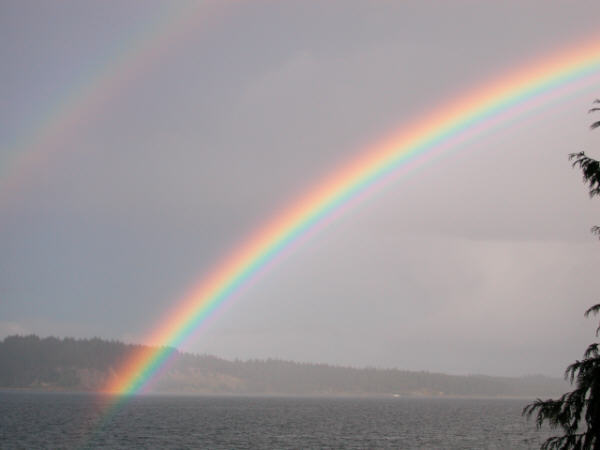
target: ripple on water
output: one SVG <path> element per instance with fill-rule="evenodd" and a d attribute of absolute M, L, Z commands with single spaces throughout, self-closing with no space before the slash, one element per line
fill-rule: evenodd
<path fill-rule="evenodd" d="M 374 448 L 462 449 L 467 448 L 507 449 L 536 449 L 548 435 L 547 431 L 537 431 L 533 422 L 528 422 L 519 415 L 527 401 L 510 399 L 390 399 L 226 397 L 143 396 L 131 399 L 99 427 L 108 399 L 87 394 L 14 392 L 0 392 L 0 447 L 4 449 L 71 448 L 138 448 L 153 449 L 176 448 L 208 448 L 212 449 L 257 448 L 295 449 L 300 448 L 328 448 L 351 449 Z"/>

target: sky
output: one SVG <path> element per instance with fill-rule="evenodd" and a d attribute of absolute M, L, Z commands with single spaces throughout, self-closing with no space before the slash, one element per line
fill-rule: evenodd
<path fill-rule="evenodd" d="M 0 296 L 0 336 L 35 333 L 41 336 L 99 337 L 142 343 L 196 283 L 250 234 L 329 174 L 385 136 L 492 78 L 578 42 L 600 38 L 596 20 L 600 7 L 595 1 L 310 1 L 165 2 L 145 1 L 96 2 L 82 0 L 57 2 L 0 2 Z M 593 339 L 597 321 L 583 318 L 584 309 L 597 302 L 599 247 L 589 228 L 600 223 L 597 200 L 590 200 L 579 172 L 570 168 L 568 153 L 584 150 L 598 158 L 600 133 L 588 130 L 594 117 L 587 113 L 600 88 L 593 85 L 486 134 L 402 176 L 345 213 L 293 251 L 218 310 L 181 346 L 181 350 L 233 359 L 263 358 L 464 374 L 560 376 Z"/>

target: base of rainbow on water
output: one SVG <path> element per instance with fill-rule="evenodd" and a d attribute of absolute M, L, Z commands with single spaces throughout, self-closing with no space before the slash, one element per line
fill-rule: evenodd
<path fill-rule="evenodd" d="M 461 92 L 453 100 L 435 107 L 429 115 L 419 117 L 401 126 L 399 130 L 369 148 L 308 191 L 306 195 L 291 202 L 289 208 L 269 221 L 248 238 L 246 242 L 226 257 L 191 290 L 189 295 L 177 303 L 173 310 L 148 338 L 146 342 L 159 343 L 165 346 L 157 350 L 148 348 L 132 355 L 106 386 L 104 392 L 121 395 L 119 402 L 129 395 L 140 393 L 167 363 L 175 348 L 188 338 L 213 312 L 247 285 L 284 253 L 321 225 L 335 217 L 353 204 L 363 200 L 401 174 L 408 172 L 441 154 L 460 149 L 465 142 L 521 117 L 551 103 L 587 88 L 600 86 L 600 39 L 596 38 L 516 68 L 467 92 Z"/>

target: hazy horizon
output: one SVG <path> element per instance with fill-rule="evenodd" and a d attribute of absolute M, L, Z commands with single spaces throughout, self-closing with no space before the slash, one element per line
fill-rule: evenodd
<path fill-rule="evenodd" d="M 145 344 L 148 337 L 210 269 L 264 223 L 337 168 L 402 127 L 484 82 L 598 35 L 599 3 L 546 1 L 480 3 L 469 0 L 451 2 L 218 2 L 168 4 L 157 1 L 112 3 L 74 0 L 62 2 L 4 2 L 0 7 L 0 77 L 0 255 L 0 339 L 15 334 L 84 338 L 98 337 Z M 540 374 L 558 378 L 594 338 L 597 320 L 583 318 L 583 312 L 597 300 L 598 241 L 588 230 L 600 223 L 596 200 L 590 200 L 578 170 L 571 169 L 567 154 L 583 150 L 599 158 L 600 131 L 589 131 L 591 102 L 600 95 L 599 85 L 557 101 L 424 164 L 340 217 L 298 247 L 213 314 L 178 350 L 228 359 L 277 359 L 352 367 L 394 368 L 441 373 L 516 376 Z"/>
<path fill-rule="evenodd" d="M 425 373 L 455 376 L 472 376 L 495 377 L 502 378 L 502 375 L 498 375 L 483 373 L 457 373 L 437 371 L 429 371 L 425 370 L 401 367 L 375 366 L 368 365 L 362 366 L 347 364 L 335 364 L 322 361 L 318 362 L 305 360 L 297 360 L 281 358 L 274 358 L 269 356 L 258 358 L 245 358 L 241 357 L 227 358 L 219 355 L 208 353 L 200 353 L 192 351 L 188 352 L 175 348 L 181 355 L 187 355 L 201 357 L 214 357 L 220 360 L 231 362 L 243 362 L 260 361 L 264 362 L 269 361 L 274 361 L 288 363 L 314 365 L 323 365 L 336 368 L 349 369 L 357 369 L 394 370 L 418 373 L 421 372 Z M 147 345 L 134 342 L 122 341 L 118 339 L 96 336 L 75 338 L 71 336 L 56 336 L 54 335 L 42 336 L 32 333 L 28 335 L 16 334 L 1 337 L 0 342 L 7 338 L 34 336 L 41 339 L 54 338 L 61 340 L 66 339 L 98 339 L 109 342 L 118 342 L 127 345 Z M 541 376 L 560 380 L 564 380 L 563 374 L 554 375 L 550 375 L 539 373 L 525 373 L 519 375 L 505 376 L 509 378 L 524 378 Z"/>

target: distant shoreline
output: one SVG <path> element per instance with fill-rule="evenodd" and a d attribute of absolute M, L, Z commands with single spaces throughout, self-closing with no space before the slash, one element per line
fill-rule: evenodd
<path fill-rule="evenodd" d="M 286 397 L 377 398 L 510 398 L 527 399 L 556 397 L 569 387 L 564 380 L 542 376 L 508 377 L 497 377 L 482 375 L 450 375 L 439 373 L 393 369 L 355 368 L 270 359 L 264 360 L 231 361 L 208 355 L 194 355 L 174 350 L 171 367 L 153 382 L 149 393 L 167 395 Z M 21 392 L 59 392 L 101 394 L 105 386 L 116 374 L 124 359 L 134 351 L 138 351 L 146 346 L 99 339 L 44 338 L 29 336 L 9 336 L 0 342 L 0 389 Z"/>
<path fill-rule="evenodd" d="M 226 398 L 274 398 L 323 399 L 361 399 L 420 400 L 451 399 L 478 400 L 516 400 L 531 401 L 537 397 L 525 396 L 468 396 L 446 395 L 431 396 L 417 395 L 409 396 L 411 395 L 359 394 L 354 393 L 342 394 L 296 394 L 274 393 L 223 393 L 173 392 L 151 392 L 135 394 L 138 397 L 171 397 Z M 0 394 L 15 394 L 19 393 L 36 394 L 54 394 L 77 395 L 85 395 L 103 397 L 111 397 L 118 396 L 118 394 L 109 394 L 96 391 L 73 390 L 50 388 L 4 387 L 0 386 Z"/>

